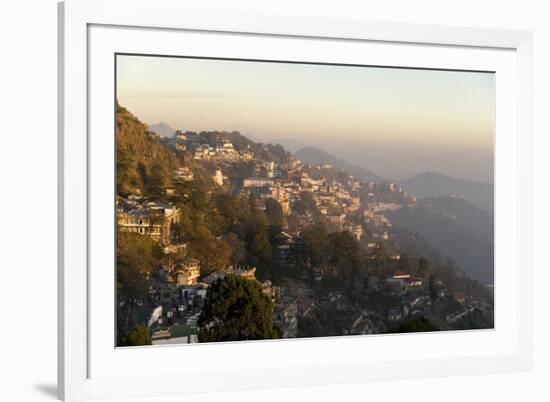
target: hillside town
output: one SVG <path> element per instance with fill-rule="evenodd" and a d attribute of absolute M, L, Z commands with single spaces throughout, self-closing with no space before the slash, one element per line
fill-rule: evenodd
<path fill-rule="evenodd" d="M 387 212 L 405 208 L 414 208 L 417 200 L 392 181 L 365 181 L 348 174 L 329 163 L 305 163 L 283 150 L 281 155 L 274 155 L 273 146 L 253 143 L 237 133 L 199 133 L 178 131 L 173 137 L 161 139 L 150 133 L 153 140 L 184 162 L 175 163 L 157 195 L 137 188 L 118 192 L 116 206 L 118 233 L 138 235 L 158 243 L 163 251 L 155 269 L 147 273 L 144 282 L 146 289 L 139 297 L 119 301 L 120 310 L 133 303 L 130 323 L 145 324 L 150 332 L 153 345 L 191 343 L 201 342 L 201 314 L 213 286 L 229 277 L 238 277 L 255 284 L 270 304 L 271 319 L 278 336 L 284 338 L 320 336 L 376 334 L 420 330 L 441 330 L 492 327 L 493 305 L 485 290 L 450 262 L 422 256 L 418 235 L 393 226 Z M 214 251 L 207 251 L 202 260 L 183 227 L 193 204 L 195 185 L 205 186 L 208 182 L 206 197 L 228 197 L 232 200 L 244 200 L 266 216 L 276 215 L 269 227 L 269 264 L 253 257 L 230 258 L 219 263 L 210 257 Z M 229 231 L 220 230 L 211 241 L 216 244 L 240 244 Z M 339 248 L 329 256 L 322 245 L 326 238 L 341 245 L 342 250 L 353 249 L 347 254 L 339 254 Z M 230 253 L 237 255 L 240 248 L 233 245 Z M 444 267 L 436 272 L 436 263 Z M 403 251 L 405 237 L 408 249 Z"/>

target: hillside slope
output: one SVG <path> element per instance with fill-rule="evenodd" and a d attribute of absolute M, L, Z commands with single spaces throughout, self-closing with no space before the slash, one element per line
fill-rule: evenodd
<path fill-rule="evenodd" d="M 398 182 L 403 189 L 419 198 L 445 196 L 451 194 L 455 194 L 463 196 L 468 200 L 477 206 L 493 214 L 494 187 L 493 184 L 473 181 L 455 178 L 432 172 L 425 172 Z"/>
<path fill-rule="evenodd" d="M 337 168 L 345 171 L 349 174 L 359 179 L 366 181 L 382 182 L 384 179 L 375 173 L 367 169 L 350 163 L 315 147 L 309 146 L 298 150 L 295 154 L 296 157 L 304 162 L 318 164 L 327 163 L 331 163 Z"/>
<path fill-rule="evenodd" d="M 144 194 L 158 192 L 158 188 L 167 184 L 170 179 L 171 172 L 178 165 L 176 156 L 168 148 L 158 141 L 156 134 L 148 130 L 147 126 L 122 106 L 117 105 L 116 131 L 117 187 L 119 193 L 140 193 Z"/>
<path fill-rule="evenodd" d="M 492 284 L 494 279 L 494 264 L 493 260 L 494 232 L 493 219 L 492 215 L 465 200 L 451 197 L 436 197 L 419 200 L 416 207 L 407 207 L 387 213 L 389 220 L 398 228 L 405 228 L 418 233 L 438 249 L 442 255 L 451 257 L 459 264 L 463 271 L 485 284 Z"/>

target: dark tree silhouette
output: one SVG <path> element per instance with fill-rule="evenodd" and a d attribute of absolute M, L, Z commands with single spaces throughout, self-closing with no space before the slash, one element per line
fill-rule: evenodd
<path fill-rule="evenodd" d="M 216 281 L 209 289 L 203 308 L 199 317 L 199 342 L 206 342 L 264 339 L 278 338 L 272 322 L 272 302 L 262 294 L 261 285 L 256 281 L 247 279 L 234 275 L 230 275 L 224 279 Z"/>
<path fill-rule="evenodd" d="M 399 325 L 397 332 L 401 333 L 418 332 L 427 332 L 436 331 L 440 330 L 436 324 L 430 320 L 426 318 L 422 317 L 404 322 Z"/>
<path fill-rule="evenodd" d="M 140 324 L 132 330 L 126 337 L 124 337 L 120 345 L 121 346 L 135 346 L 152 345 L 152 340 L 151 335 L 149 329 L 146 324 Z"/>

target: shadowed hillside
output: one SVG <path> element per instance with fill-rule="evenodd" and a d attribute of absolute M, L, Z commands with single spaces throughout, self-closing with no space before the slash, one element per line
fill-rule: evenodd
<path fill-rule="evenodd" d="M 432 172 L 425 172 L 401 181 L 399 183 L 403 189 L 419 198 L 444 196 L 454 194 L 463 196 L 477 206 L 493 214 L 494 184 L 466 180 L 447 176 Z"/>
<path fill-rule="evenodd" d="M 469 202 L 464 199 L 450 197 L 422 198 L 415 207 L 407 207 L 394 211 L 388 212 L 388 217 L 397 228 L 405 228 L 418 233 L 436 247 L 441 253 L 454 259 L 466 273 L 486 284 L 492 284 L 494 279 L 493 244 L 494 229 L 492 215 Z"/>

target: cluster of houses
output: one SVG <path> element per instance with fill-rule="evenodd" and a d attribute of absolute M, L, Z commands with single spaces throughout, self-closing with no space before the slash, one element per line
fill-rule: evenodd
<path fill-rule="evenodd" d="M 385 248 L 388 261 L 388 277 L 369 276 L 368 289 L 375 292 L 382 291 L 401 300 L 400 305 L 390 306 L 383 312 L 367 310 L 355 312 L 348 330 L 349 334 L 372 334 L 385 332 L 388 324 L 405 319 L 428 316 L 431 309 L 431 300 L 426 294 L 424 280 L 397 269 L 400 255 L 391 249 L 392 224 L 384 213 L 415 203 L 416 199 L 391 182 L 364 182 L 352 176 L 337 175 L 333 165 L 327 163 L 315 165 L 305 164 L 291 157 L 289 162 L 280 165 L 273 161 L 257 160 L 249 149 L 238 151 L 230 141 L 218 140 L 213 144 L 198 143 L 196 133 L 178 133 L 169 140 L 171 146 L 191 152 L 195 160 L 223 162 L 255 161 L 254 175 L 241 180 L 240 185 L 232 190 L 249 195 L 253 194 L 259 200 L 275 199 L 281 206 L 285 217 L 295 210 L 304 193 L 310 194 L 316 208 L 333 230 L 348 231 L 358 240 L 365 243 L 368 257 L 374 259 L 380 249 Z M 228 267 L 201 277 L 200 261 L 190 258 L 184 258 L 159 269 L 152 280 L 149 297 L 153 311 L 149 319 L 154 344 L 197 342 L 198 318 L 210 284 L 229 275 L 237 275 L 256 282 L 255 267 Z M 117 196 L 117 220 L 119 230 L 149 236 L 163 245 L 168 255 L 186 255 L 186 244 L 174 244 L 171 227 L 181 220 L 181 211 L 172 204 L 149 201 L 138 195 L 131 195 L 125 198 Z M 349 307 L 343 294 L 332 294 L 327 301 L 314 299 L 310 288 L 290 292 L 282 286 L 273 286 L 269 280 L 261 283 L 263 293 L 274 302 L 273 321 L 285 339 L 298 336 L 298 320 L 308 315 L 323 303 L 342 307 L 342 312 Z M 299 234 L 286 227 L 279 235 L 278 258 L 287 262 Z M 466 303 L 455 295 L 464 306 L 463 310 L 447 316 L 447 322 L 453 323 L 480 307 Z M 173 170 L 174 181 L 194 181 L 193 172 L 187 166 Z M 221 163 L 217 165 L 212 179 L 222 187 L 229 179 L 221 173 Z M 312 217 L 306 213 L 299 217 L 303 228 L 312 222 Z M 322 271 L 315 274 L 315 281 L 323 280 Z M 446 289 L 441 284 L 440 290 L 443 296 Z"/>
<path fill-rule="evenodd" d="M 459 301 L 462 305 L 460 310 L 452 312 L 446 316 L 446 323 L 453 324 L 478 312 L 484 315 L 491 311 L 492 309 L 490 305 L 486 303 L 481 303 L 477 301 L 473 300 L 468 302 L 463 299 Z"/>
<path fill-rule="evenodd" d="M 286 166 L 277 166 L 276 162 L 271 162 L 266 175 L 245 178 L 242 183 L 241 193 L 253 194 L 259 199 L 271 198 L 278 201 L 286 215 L 291 213 L 304 192 L 310 194 L 315 203 L 317 210 L 326 217 L 326 221 L 334 230 L 351 232 L 357 240 L 361 240 L 365 235 L 365 226 L 372 229 L 372 239 L 380 241 L 387 241 L 392 225 L 385 215 L 385 211 L 394 210 L 415 203 L 416 199 L 405 192 L 394 183 L 389 182 L 379 183 L 369 182 L 365 183 L 349 175 L 346 180 L 338 180 L 325 178 L 334 175 L 323 175 L 322 171 L 334 170 L 333 165 L 325 163 L 316 165 L 307 165 L 296 159 L 291 159 L 291 163 Z M 313 220 L 306 214 L 300 218 L 305 227 Z M 313 169 L 322 172 L 319 174 L 310 174 Z"/>
<path fill-rule="evenodd" d="M 278 164 L 273 161 L 259 160 L 249 148 L 244 150 L 236 148 L 233 143 L 217 135 L 213 136 L 212 141 L 205 143 L 205 139 L 195 132 L 187 132 L 183 133 L 178 131 L 174 136 L 166 141 L 173 147 L 190 152 L 195 160 L 204 160 L 216 162 L 230 162 L 253 161 L 256 167 L 253 176 L 241 180 L 240 191 L 245 194 L 254 194 L 259 200 L 272 198 L 280 204 L 285 215 L 292 213 L 293 204 L 299 200 L 302 192 L 309 192 L 314 200 L 318 211 L 326 217 L 326 221 L 337 231 L 349 231 L 359 240 L 365 236 L 364 228 L 365 224 L 372 229 L 373 240 L 386 241 L 392 225 L 384 214 L 385 211 L 397 209 L 416 202 L 415 198 L 402 190 L 397 184 L 390 182 L 377 183 L 370 181 L 365 183 L 351 175 L 342 180 L 325 179 L 337 170 L 331 163 L 322 163 L 317 165 L 305 164 L 292 156 L 285 164 Z M 193 181 L 193 173 L 185 166 L 174 171 L 174 180 Z M 220 187 L 230 179 L 222 173 L 220 163 L 212 177 Z M 302 215 L 301 220 L 304 226 L 311 222 L 311 217 Z M 357 219 L 360 212 L 364 215 Z"/>
<path fill-rule="evenodd" d="M 173 137 L 163 139 L 165 144 L 179 151 L 186 151 L 192 153 L 194 160 L 226 161 L 248 161 L 253 159 L 253 153 L 250 149 L 240 150 L 236 149 L 232 142 L 222 139 L 218 139 L 210 143 L 205 141 L 205 138 L 198 133 L 189 131 L 185 132 L 177 131 Z"/>
<path fill-rule="evenodd" d="M 215 271 L 201 278 L 200 261 L 192 258 L 184 258 L 170 265 L 161 266 L 151 279 L 151 285 L 149 291 L 149 299 L 152 311 L 148 323 L 152 332 L 153 344 L 180 343 L 191 343 L 198 342 L 198 319 L 209 288 L 216 281 L 230 275 L 236 275 L 252 281 L 256 281 L 255 267 L 229 267 Z M 276 302 L 278 295 L 278 289 L 272 286 L 270 281 L 260 282 L 262 289 L 262 294 Z M 279 313 L 276 308 L 274 315 Z"/>
<path fill-rule="evenodd" d="M 213 146 L 209 144 L 202 144 L 195 148 L 193 152 L 193 158 L 197 160 L 226 161 L 250 161 L 254 158 L 253 152 L 248 149 L 243 151 L 240 151 L 235 148 L 231 142 L 227 141 L 219 141 Z"/>
<path fill-rule="evenodd" d="M 260 199 L 272 198 L 279 202 L 285 214 L 289 214 L 293 209 L 293 205 L 299 201 L 302 193 L 307 192 L 311 195 L 319 212 L 326 217 L 326 221 L 336 230 L 341 231 L 348 230 L 360 241 L 364 235 L 363 222 L 384 229 L 380 234 L 381 235 L 392 226 L 382 212 L 387 209 L 396 208 L 398 204 L 388 204 L 381 202 L 362 202 L 362 185 L 360 181 L 350 177 L 349 183 L 344 183 L 334 180 L 328 180 L 323 178 L 315 179 L 309 176 L 307 172 L 299 170 L 285 172 L 284 177 L 255 177 L 243 179 L 242 193 L 253 194 Z M 306 226 L 308 222 L 308 215 L 301 217 Z M 363 210 L 363 220 L 358 214 Z"/>

